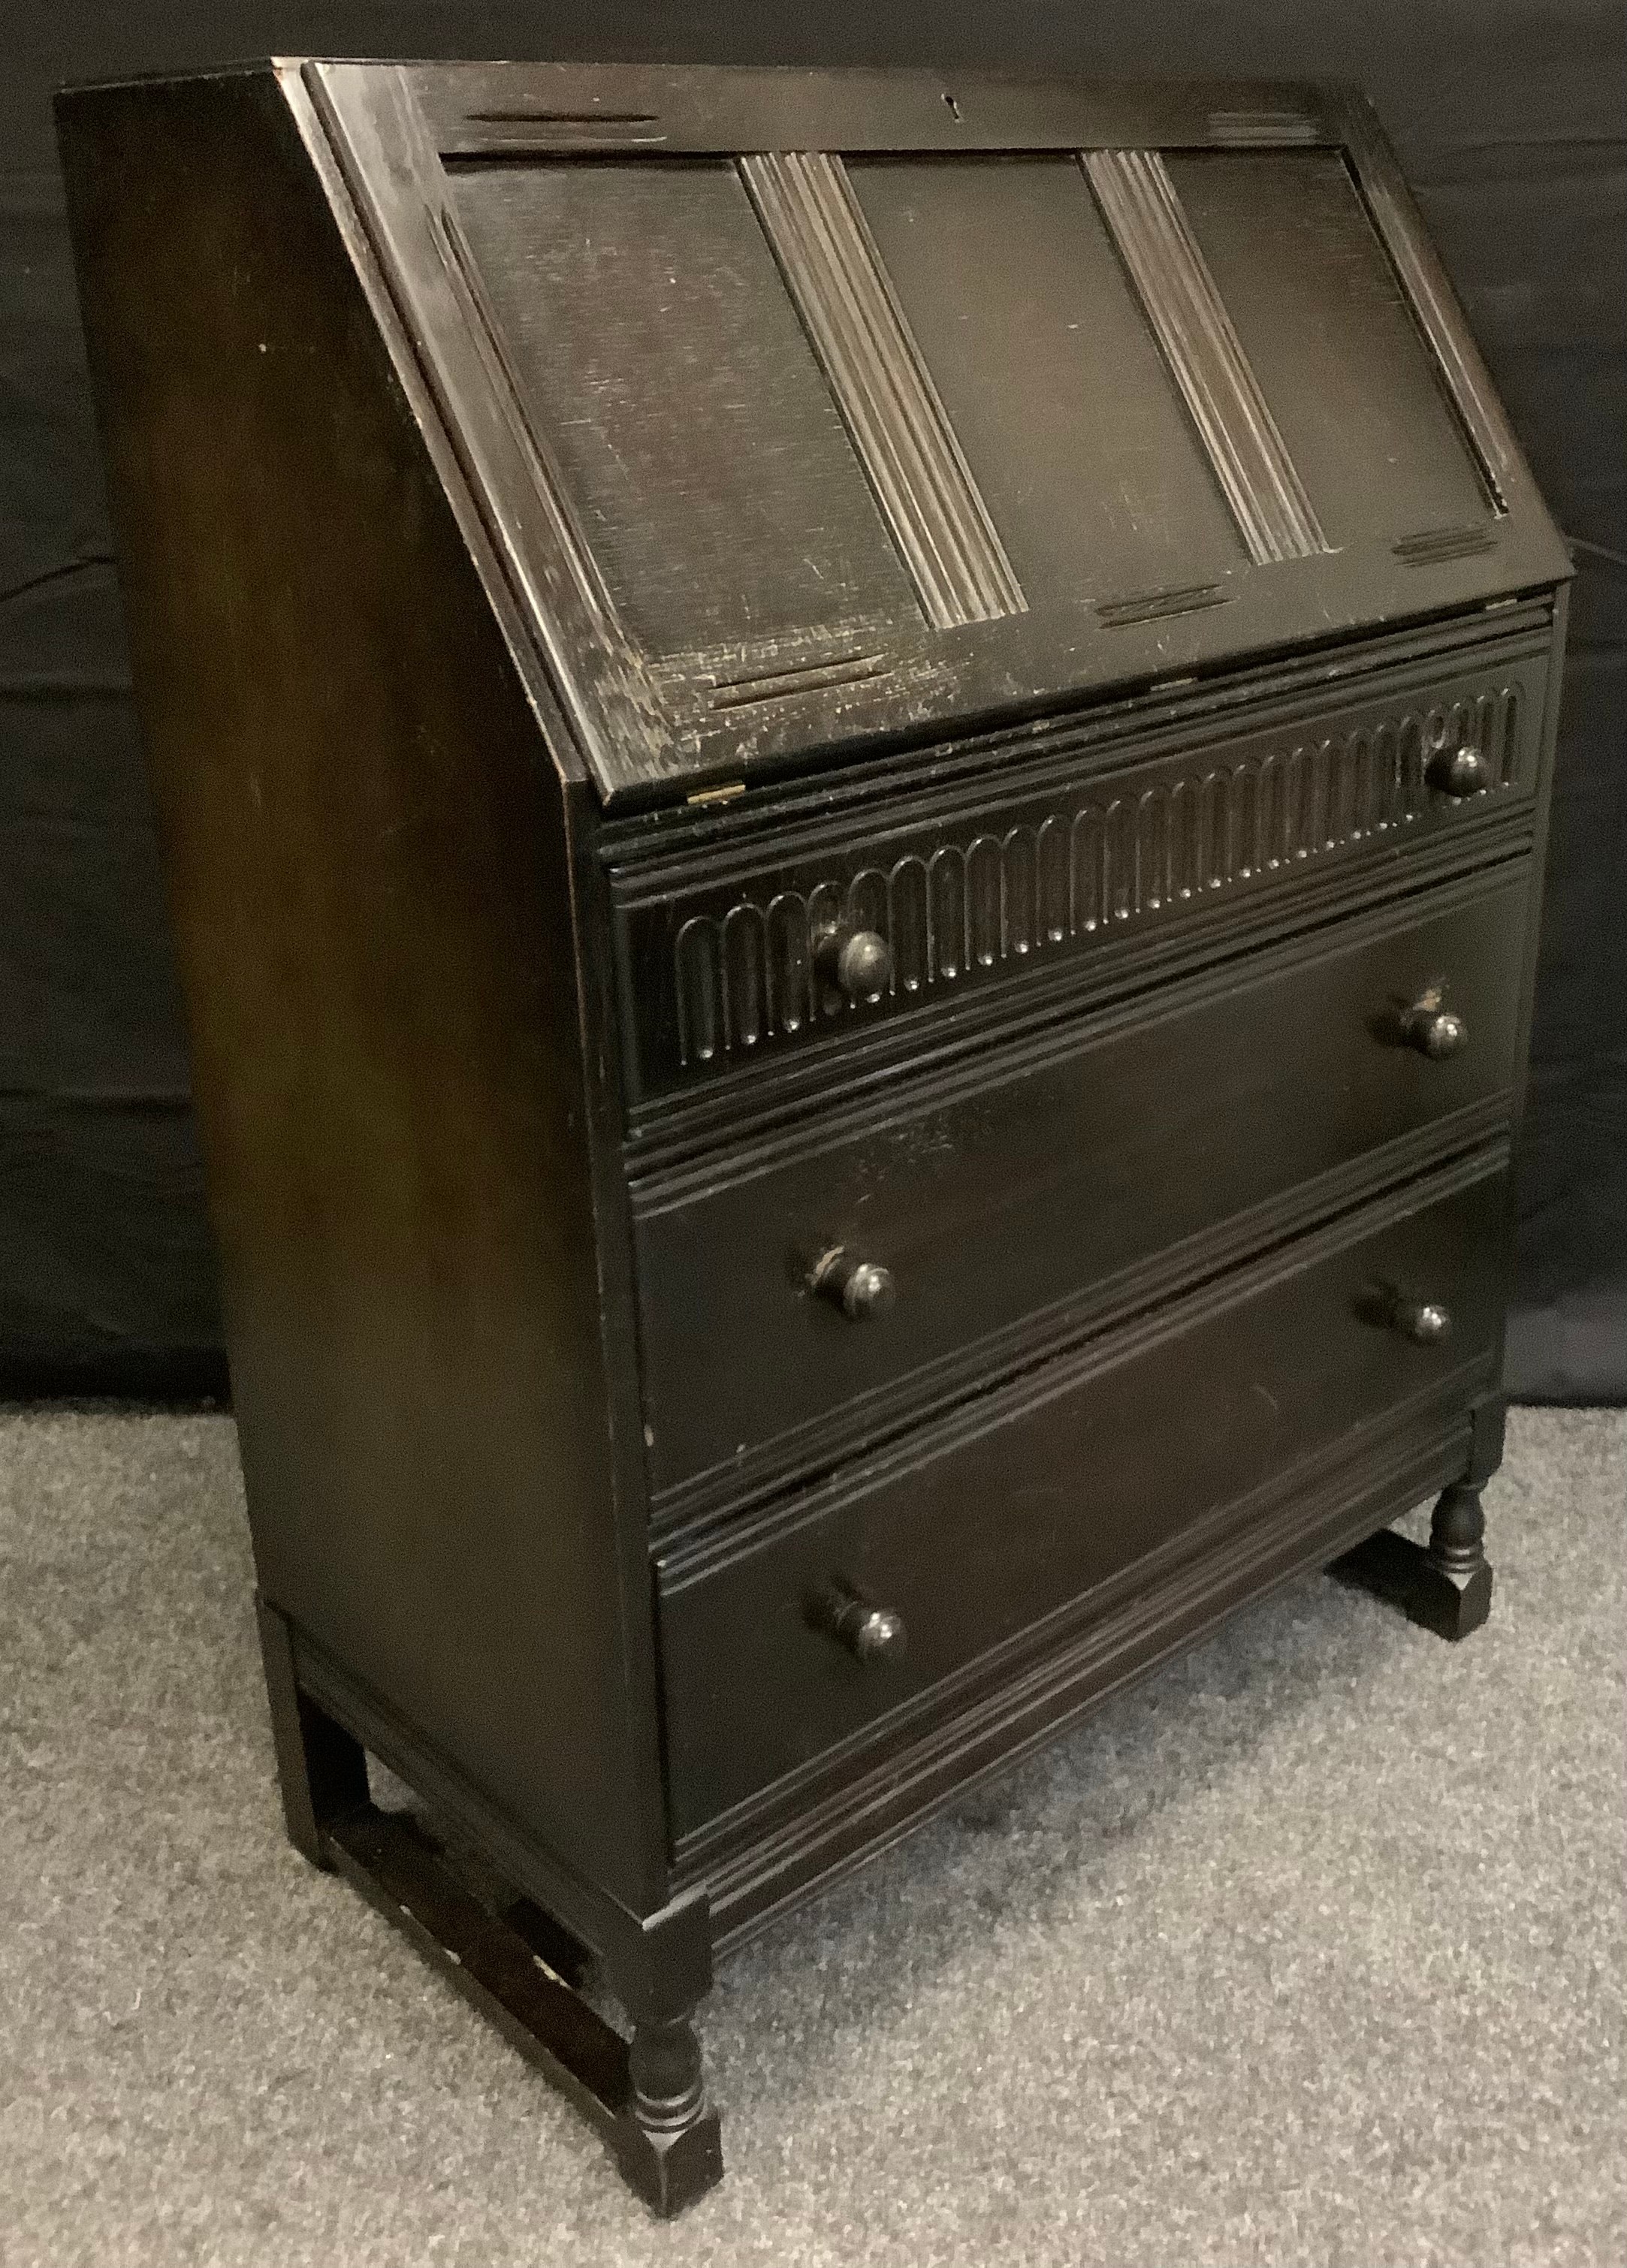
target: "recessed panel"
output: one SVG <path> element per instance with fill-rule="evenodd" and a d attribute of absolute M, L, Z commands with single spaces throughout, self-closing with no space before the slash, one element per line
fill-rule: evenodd
<path fill-rule="evenodd" d="M 911 330 L 1019 580 L 1034 608 L 1077 598 L 1106 600 L 1204 582 L 1244 562 L 1242 541 L 1155 341 L 1108 238 L 1077 158 L 1071 156 L 975 160 L 849 161 L 849 173 Z"/>
<path fill-rule="evenodd" d="M 629 634 L 654 655 L 672 656 L 880 617 L 920 628 L 921 615 L 737 173 L 729 164 L 557 162 L 460 169 L 451 176 L 456 206 L 531 421 L 558 468 L 567 498 Z"/>
<path fill-rule="evenodd" d="M 1181 203 L 1329 543 L 1335 548 L 1484 523 L 1490 503 L 1432 358 L 1342 156 L 1335 151 L 1176 154 L 1166 161 Z"/>

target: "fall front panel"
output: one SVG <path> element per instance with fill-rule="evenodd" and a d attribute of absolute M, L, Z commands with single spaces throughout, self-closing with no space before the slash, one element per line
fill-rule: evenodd
<path fill-rule="evenodd" d="M 781 635 L 866 621 L 921 622 L 912 593 L 735 166 L 728 162 L 564 161 L 450 167 L 450 185 L 526 417 L 559 469 L 566 497 L 627 631 L 652 657 L 676 657 L 735 646 L 761 651 Z"/>

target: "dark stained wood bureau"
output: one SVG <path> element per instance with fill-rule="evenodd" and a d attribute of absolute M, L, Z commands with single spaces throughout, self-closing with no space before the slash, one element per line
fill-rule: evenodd
<path fill-rule="evenodd" d="M 217 1227 L 279 1775 L 294 1843 L 350 1877 L 582 2106 L 656 2209 L 674 2211 L 721 2170 L 692 2020 L 717 1955 L 1270 1585 L 1330 1563 L 1455 1638 L 1488 1610 L 1479 1490 L 1500 1455 L 1503 1300 L 1568 565 L 1384 145 L 1358 98 L 1299 86 L 1098 87 L 909 74 L 284 63 L 66 94 L 60 124 Z M 373 1802 L 369 1750 L 415 1793 L 410 1814 Z M 1427 1550 L 1387 1524 L 1439 1492 Z"/>

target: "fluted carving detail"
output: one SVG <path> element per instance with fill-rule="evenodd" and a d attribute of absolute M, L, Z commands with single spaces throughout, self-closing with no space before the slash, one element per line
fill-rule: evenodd
<path fill-rule="evenodd" d="M 674 966 L 681 1058 L 687 1067 L 751 1054 L 764 1044 L 868 1011 L 820 981 L 814 940 L 829 926 L 876 931 L 889 942 L 894 999 L 918 998 L 961 983 L 968 973 L 1016 968 L 1108 932 L 1150 920 L 1409 825 L 1432 806 L 1425 769 L 1438 748 L 1471 744 L 1487 756 L 1495 791 L 1513 787 L 1519 778 L 1524 725 L 1520 688 L 1512 685 L 1358 728 L 1341 738 L 1315 739 L 1115 794 L 1107 790 L 1032 821 L 859 872 L 847 882 L 777 894 L 764 908 L 744 897 L 722 917 L 692 916 L 677 930 Z"/>
<path fill-rule="evenodd" d="M 941 630 L 1022 614 L 1028 605 L 889 280 L 841 156 L 828 152 L 787 151 L 742 156 L 738 168 L 917 593 L 926 621 Z"/>
<path fill-rule="evenodd" d="M 1155 151 L 1098 149 L 1079 155 L 1104 220 L 1254 561 L 1262 564 L 1315 556 L 1330 549 L 1186 215 L 1162 157 Z"/>

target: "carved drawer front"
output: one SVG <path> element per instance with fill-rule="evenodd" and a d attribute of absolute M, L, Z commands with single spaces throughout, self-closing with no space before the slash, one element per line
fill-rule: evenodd
<path fill-rule="evenodd" d="M 1043 1351 L 1063 1332 L 1198 1268 L 1213 1268 L 1501 1125 L 1512 1076 L 1529 864 L 1521 861 L 1340 924 L 1162 990 L 1132 1007 L 1079 1020 L 979 1064 L 978 1075 L 894 1084 L 860 1116 L 836 1099 L 777 1143 L 634 1188 L 648 1465 L 659 1521 L 698 1500 L 826 1465 L 864 1433 Z"/>
<path fill-rule="evenodd" d="M 1077 958 L 1080 967 L 1115 937 L 1152 935 L 1342 862 L 1382 857 L 1535 788 L 1547 662 L 1529 654 L 1317 714 L 1295 725 L 1182 747 L 1127 768 L 930 822 L 872 823 L 864 836 L 835 848 L 789 838 L 784 849 L 728 857 L 733 879 L 652 881 L 629 869 L 615 880 L 617 939 L 630 1042 L 629 1086 L 646 1097 L 787 1054 L 846 1031 Z"/>
<path fill-rule="evenodd" d="M 1153 1555 L 1193 1548 L 1198 1532 L 1248 1524 L 1251 1499 L 1274 1504 L 1307 1461 L 1360 1446 L 1363 1425 L 1470 1392 L 1491 1373 L 1497 1342 L 1507 1173 L 1496 1160 L 1409 1214 L 1372 1206 L 1137 1326 L 1086 1347 L 959 1412 L 924 1440 L 917 1435 L 736 1538 L 725 1532 L 700 1551 L 674 1547 L 659 1568 L 672 1830 L 681 1852 L 685 1837 L 883 1720 L 892 1719 L 991 1650 L 1058 1640 L 1094 1609 L 1153 1575 Z"/>

